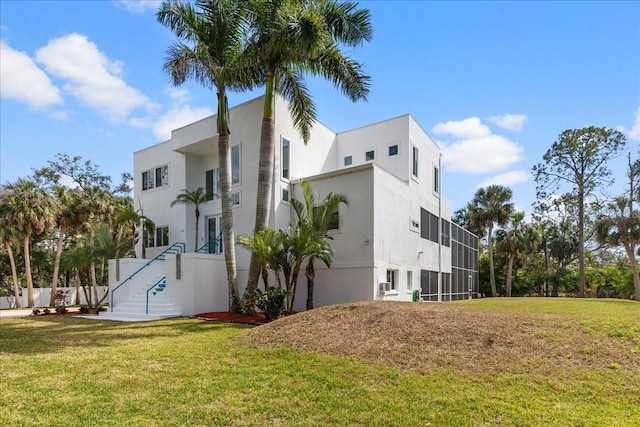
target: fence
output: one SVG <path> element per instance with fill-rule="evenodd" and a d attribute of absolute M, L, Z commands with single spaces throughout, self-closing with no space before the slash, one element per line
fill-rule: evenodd
<path fill-rule="evenodd" d="M 49 306 L 51 292 L 51 288 L 34 288 L 34 307 L 40 307 Z M 13 296 L 2 296 L 0 299 L 0 309 L 13 308 L 15 305 Z M 66 305 L 75 305 L 77 288 L 57 288 L 68 292 Z M 21 288 L 21 304 L 23 308 L 27 307 L 27 288 Z M 98 286 L 98 295 L 101 299 L 108 290 L 108 286 Z M 80 289 L 79 294 L 80 300 L 80 304 L 87 304 L 84 292 Z"/>

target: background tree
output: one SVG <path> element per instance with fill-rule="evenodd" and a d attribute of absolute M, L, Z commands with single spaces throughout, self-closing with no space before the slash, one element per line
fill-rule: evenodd
<path fill-rule="evenodd" d="M 17 270 L 16 262 L 14 254 L 14 248 L 19 250 L 22 234 L 17 228 L 4 217 L 2 205 L 0 205 L 0 252 L 6 252 L 8 256 L 10 264 L 13 287 L 13 292 L 15 308 L 21 308 L 21 304 L 20 291 Z"/>
<path fill-rule="evenodd" d="M 495 270 L 493 248 L 493 231 L 495 225 L 504 226 L 512 215 L 514 208 L 513 203 L 510 202 L 512 195 L 511 189 L 498 185 L 491 185 L 487 187 L 478 189 L 467 208 L 471 224 L 483 225 L 483 234 L 487 235 L 487 249 L 489 257 L 489 263 L 490 283 L 492 296 L 497 296 L 495 277 Z"/>
<path fill-rule="evenodd" d="M 585 297 L 585 199 L 593 194 L 594 190 L 601 186 L 612 182 L 607 164 L 609 160 L 617 156 L 626 145 L 626 137 L 620 132 L 610 129 L 594 127 L 587 128 L 567 130 L 560 134 L 559 138 L 543 156 L 543 162 L 534 166 L 533 171 L 536 182 L 537 195 L 539 199 L 545 199 L 559 188 L 562 183 L 566 183 L 572 186 L 572 191 L 576 194 L 578 201 L 578 250 L 579 272 L 579 296 Z"/>
<path fill-rule="evenodd" d="M 231 170 L 230 135 L 228 105 L 226 93 L 227 89 L 241 91 L 251 89 L 259 79 L 258 70 L 250 64 L 241 62 L 240 54 L 243 50 L 246 37 L 246 8 L 242 3 L 232 0 L 197 0 L 194 5 L 185 2 L 164 0 L 156 16 L 158 22 L 171 30 L 178 39 L 168 50 L 163 69 L 171 76 L 174 85 L 178 86 L 191 78 L 206 87 L 215 89 L 217 94 L 217 126 L 224 251 L 229 287 L 229 309 L 233 312 L 241 312 L 241 303 L 239 298 L 235 255 L 231 193 Z"/>
<path fill-rule="evenodd" d="M 512 297 L 512 280 L 514 263 L 517 259 L 524 260 L 528 255 L 533 253 L 538 248 L 540 239 L 538 234 L 535 229 L 524 222 L 525 215 L 524 212 L 517 212 L 512 215 L 509 226 L 496 232 L 496 249 L 506 255 L 507 261 L 507 268 L 505 282 L 505 297 Z"/>
<path fill-rule="evenodd" d="M 182 193 L 177 195 L 176 199 L 171 202 L 170 206 L 172 207 L 177 204 L 181 204 L 194 205 L 195 211 L 195 244 L 194 253 L 198 250 L 199 225 L 200 213 L 199 206 L 211 198 L 210 195 L 206 194 L 204 188 L 198 187 L 194 192 L 183 188 Z"/>
<path fill-rule="evenodd" d="M 268 226 L 270 213 L 274 170 L 275 134 L 275 97 L 277 92 L 287 100 L 294 123 L 305 143 L 309 140 L 311 127 L 315 120 L 315 106 L 303 80 L 303 73 L 320 76 L 330 81 L 354 102 L 368 97 L 370 77 L 363 73 L 361 64 L 345 55 L 340 46 L 354 47 L 372 38 L 372 29 L 369 10 L 358 9 L 356 3 L 319 0 L 309 1 L 279 0 L 275 1 L 247 0 L 246 5 L 250 9 L 251 27 L 250 43 L 247 50 L 248 57 L 260 66 L 264 79 L 265 89 L 264 112 L 261 129 L 256 206 L 256 217 L 254 233 Z M 260 270 L 258 257 L 252 255 L 245 294 L 251 296 L 255 291 Z"/>
<path fill-rule="evenodd" d="M 55 219 L 57 215 L 58 205 L 51 195 L 33 181 L 20 178 L 14 182 L 7 184 L 3 189 L 0 202 L 3 206 L 2 210 L 5 218 L 23 232 L 23 251 L 25 262 L 25 274 L 28 297 L 28 308 L 34 307 L 33 281 L 30 254 L 32 238 L 35 233 L 40 233 L 55 227 Z"/>

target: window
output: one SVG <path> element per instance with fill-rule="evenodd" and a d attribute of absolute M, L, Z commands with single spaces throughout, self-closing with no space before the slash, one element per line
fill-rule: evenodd
<path fill-rule="evenodd" d="M 395 145 L 389 146 L 388 151 L 389 156 L 393 156 L 398 155 L 398 146 L 396 143 Z"/>
<path fill-rule="evenodd" d="M 441 220 L 442 233 L 441 234 L 441 244 L 447 247 L 451 246 L 450 245 L 450 222 L 443 218 Z"/>
<path fill-rule="evenodd" d="M 217 168 L 210 170 L 206 171 L 205 175 L 205 184 L 206 200 L 208 201 L 220 198 L 220 192 L 219 169 Z"/>
<path fill-rule="evenodd" d="M 439 178 L 440 180 L 439 172 L 439 168 L 435 166 L 434 167 L 434 184 L 433 189 L 434 193 L 439 194 L 440 192 L 440 185 Z"/>
<path fill-rule="evenodd" d="M 232 184 L 236 184 L 240 183 L 240 179 L 241 173 L 240 169 L 241 161 L 241 152 L 240 145 L 236 145 L 231 147 L 232 179 Z"/>
<path fill-rule="evenodd" d="M 282 178 L 286 179 L 290 179 L 290 143 L 288 139 L 282 138 L 282 157 L 281 161 L 282 165 Z"/>
<path fill-rule="evenodd" d="M 240 192 L 234 192 L 236 193 L 232 193 L 231 196 L 232 206 L 239 206 L 240 204 Z"/>
<path fill-rule="evenodd" d="M 418 175 L 418 148 L 414 146 L 412 148 L 412 175 L 416 177 L 417 179 Z"/>
<path fill-rule="evenodd" d="M 421 270 L 421 276 L 420 280 L 421 294 L 423 300 L 432 301 L 438 301 L 438 272 L 435 271 Z"/>
<path fill-rule="evenodd" d="M 365 161 L 373 161 L 375 157 L 375 151 L 373 150 L 369 151 L 368 150 L 365 154 Z"/>
<path fill-rule="evenodd" d="M 142 172 L 142 189 L 147 190 L 163 186 L 168 186 L 168 165 L 163 166 L 159 167 Z"/>
<path fill-rule="evenodd" d="M 397 290 L 397 281 L 398 271 L 396 270 L 388 269 L 386 273 L 387 277 L 387 282 L 390 283 L 390 290 L 394 291 Z"/>
<path fill-rule="evenodd" d="M 353 161 L 353 160 L 351 155 L 344 157 L 344 166 L 348 166 L 352 165 Z"/>
<path fill-rule="evenodd" d="M 426 210 L 421 208 L 421 228 L 420 232 L 422 238 L 438 243 L 439 241 L 439 229 L 438 225 L 439 221 L 437 216 Z"/>
<path fill-rule="evenodd" d="M 223 240 L 222 217 L 219 215 L 215 215 L 217 216 L 208 217 L 206 222 L 208 239 L 207 244 L 209 254 L 223 254 Z"/>
<path fill-rule="evenodd" d="M 329 231 L 335 230 L 339 230 L 340 226 L 340 220 L 339 211 L 337 210 L 336 209 L 326 221 L 326 230 Z M 316 206 L 314 207 L 313 208 L 313 214 L 315 218 L 319 215 L 325 215 L 325 214 L 318 212 L 318 207 Z"/>
<path fill-rule="evenodd" d="M 282 191 L 282 201 L 287 202 L 291 201 L 290 200 L 290 196 L 289 189 L 287 188 L 283 188 Z"/>
<path fill-rule="evenodd" d="M 413 290 L 413 278 L 412 271 L 408 270 L 410 271 L 407 271 L 407 291 L 410 292 Z"/>
<path fill-rule="evenodd" d="M 164 246 L 168 246 L 169 242 L 168 226 L 163 226 L 155 228 L 155 233 L 149 233 L 145 230 L 143 233 L 143 242 L 146 248 Z"/>

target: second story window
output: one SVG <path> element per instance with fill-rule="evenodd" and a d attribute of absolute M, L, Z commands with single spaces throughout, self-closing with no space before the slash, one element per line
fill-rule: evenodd
<path fill-rule="evenodd" d="M 286 179 L 290 179 L 290 142 L 288 139 L 282 138 L 282 156 L 281 160 L 282 166 L 282 178 Z"/>
<path fill-rule="evenodd" d="M 164 186 L 168 186 L 168 166 L 164 165 L 159 167 L 142 172 L 142 189 L 147 190 L 155 188 Z"/>
<path fill-rule="evenodd" d="M 241 164 L 241 149 L 240 145 L 235 145 L 231 147 L 232 179 L 232 184 L 240 184 L 241 170 L 240 166 Z"/>
<path fill-rule="evenodd" d="M 388 151 L 389 156 L 393 156 L 398 155 L 398 145 L 396 144 L 394 145 L 389 146 Z"/>
<path fill-rule="evenodd" d="M 412 175 L 416 177 L 417 179 L 418 175 L 418 148 L 414 146 L 412 148 Z"/>
<path fill-rule="evenodd" d="M 351 155 L 344 157 L 344 166 L 348 166 L 352 165 L 353 161 L 353 159 Z"/>
<path fill-rule="evenodd" d="M 216 168 L 211 170 L 206 171 L 205 176 L 205 185 L 206 199 L 207 201 L 221 198 L 220 197 L 220 189 L 219 174 L 219 170 L 220 169 Z"/>
<path fill-rule="evenodd" d="M 440 175 L 439 168 L 436 166 L 434 166 L 434 181 L 433 190 L 435 194 L 439 194 L 440 192 Z"/>

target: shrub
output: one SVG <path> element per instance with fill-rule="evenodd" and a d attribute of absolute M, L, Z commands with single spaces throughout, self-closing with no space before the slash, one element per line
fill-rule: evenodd
<path fill-rule="evenodd" d="M 263 292 L 259 289 L 255 290 L 258 296 L 256 305 L 261 310 L 265 312 L 265 316 L 267 321 L 275 320 L 283 315 L 286 302 L 290 295 L 290 293 L 279 287 L 269 287 Z"/>
<path fill-rule="evenodd" d="M 50 314 L 50 309 L 48 307 L 44 307 L 46 308 L 43 308 L 42 312 L 45 314 Z"/>
<path fill-rule="evenodd" d="M 81 314 L 85 314 L 89 313 L 89 307 L 85 305 L 83 305 L 79 307 L 79 311 Z"/>
<path fill-rule="evenodd" d="M 32 310 L 32 314 L 34 315 L 38 315 L 42 312 L 41 311 L 39 308 L 35 308 Z"/>
<path fill-rule="evenodd" d="M 55 309 L 56 313 L 60 314 L 64 314 L 68 312 L 67 308 L 64 306 L 56 306 Z"/>

